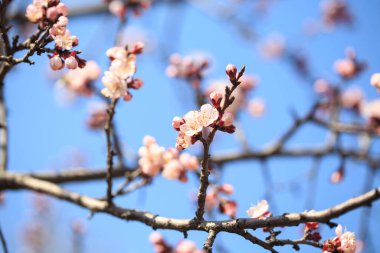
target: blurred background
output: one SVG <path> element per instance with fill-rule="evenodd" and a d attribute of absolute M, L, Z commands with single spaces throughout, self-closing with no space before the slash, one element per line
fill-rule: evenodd
<path fill-rule="evenodd" d="M 318 97 L 314 89 L 314 81 L 320 78 L 339 84 L 341 88 L 359 87 L 365 95 L 366 100 L 375 100 L 379 95 L 369 82 L 372 73 L 380 72 L 379 21 L 380 1 L 344 1 L 344 15 L 338 18 L 328 12 L 327 1 L 279 0 L 186 0 L 156 1 L 138 16 L 128 11 L 126 22 L 121 25 L 118 17 L 111 14 L 101 1 L 66 1 L 71 15 L 68 27 L 73 35 L 78 35 L 83 58 L 96 61 L 103 71 L 107 70 L 109 61 L 104 52 L 116 42 L 120 45 L 141 41 L 145 43 L 145 52 L 137 58 L 137 76 L 143 79 L 145 85 L 133 94 L 132 102 L 120 102 L 116 110 L 116 122 L 128 166 L 136 165 L 137 150 L 141 147 L 143 137 L 148 134 L 155 137 L 160 146 L 175 147 L 176 133 L 171 127 L 172 118 L 198 108 L 193 88 L 185 81 L 169 77 L 167 71 L 170 56 L 174 53 L 205 59 L 210 62 L 200 86 L 203 91 L 216 82 L 226 82 L 225 65 L 232 63 L 239 67 L 245 64 L 247 74 L 256 76 L 257 86 L 246 96 L 246 103 L 236 119 L 240 131 L 233 135 L 220 133 L 213 144 L 211 155 L 242 151 L 247 146 L 259 150 L 277 140 L 292 123 L 295 115 L 304 115 Z M 59 80 L 66 71 L 54 72 L 50 70 L 47 56 L 34 56 L 35 65 L 20 65 L 9 74 L 6 80 L 6 96 L 9 113 L 9 170 L 18 172 L 59 171 L 79 166 L 97 169 L 106 167 L 106 145 L 104 131 L 89 129 L 86 123 L 94 104 L 103 100 L 96 96 L 80 97 L 61 86 Z M 0 223 L 9 245 L 10 252 L 140 253 L 154 251 L 148 239 L 153 229 L 137 222 L 124 222 L 104 214 L 91 215 L 88 211 L 68 203 L 24 191 L 4 192 L 0 208 Z M 307 210 L 328 208 L 380 185 L 379 170 L 370 170 L 363 162 L 345 160 L 345 173 L 342 181 L 334 185 L 330 179 L 342 162 L 338 156 L 330 155 L 321 159 L 275 157 L 264 161 L 250 160 L 227 163 L 211 176 L 215 182 L 233 184 L 235 191 L 233 198 L 238 204 L 237 217 L 247 218 L 246 210 L 260 199 L 267 199 L 274 215 Z M 190 175 L 187 184 L 157 176 L 149 186 L 117 199 L 117 204 L 124 207 L 146 210 L 163 216 L 179 218 L 192 218 L 195 210 L 194 198 L 199 182 L 195 175 Z M 371 209 L 358 209 L 333 221 L 344 225 L 365 243 L 364 252 L 380 252 L 377 230 L 380 225 L 380 203 L 375 203 Z M 288 143 L 288 147 L 318 147 L 324 144 L 328 135 L 325 129 L 311 125 L 302 128 Z M 341 78 L 334 69 L 334 63 L 339 59 L 344 59 L 348 47 L 355 49 L 358 60 L 366 62 L 366 68 L 354 78 L 347 80 Z M 222 233 L 217 238 L 214 252 L 264 252 L 239 236 Z M 63 185 L 68 189 L 95 197 L 103 197 L 107 188 L 104 180 L 79 184 L 74 183 Z M 37 27 L 17 18 L 12 32 L 25 36 L 32 33 Z M 29 1 L 14 0 L 9 16 L 23 17 Z M 280 238 L 301 238 L 303 226 L 292 228 L 284 228 Z M 179 232 L 160 231 L 171 244 L 176 245 L 184 236 Z M 208 234 L 201 232 L 189 232 L 189 239 L 202 246 Z M 358 146 L 358 135 L 342 136 L 343 145 L 354 148 Z M 334 235 L 334 231 L 323 225 L 319 228 L 324 241 Z M 248 105 L 254 100 L 266 109 L 257 113 Z M 380 147 L 376 141 L 368 152 L 380 157 Z M 215 210 L 209 217 L 216 219 L 229 219 Z M 348 112 L 341 116 L 349 122 L 358 120 Z M 321 252 L 317 249 L 303 246 L 300 252 Z M 195 155 L 200 153 L 200 146 L 196 145 L 188 150 Z M 290 246 L 278 248 L 279 252 L 294 252 Z M 94 83 L 99 89 L 103 87 L 100 78 Z M 261 239 L 266 236 L 260 231 L 254 231 Z M 115 186 L 123 180 L 117 179 Z"/>

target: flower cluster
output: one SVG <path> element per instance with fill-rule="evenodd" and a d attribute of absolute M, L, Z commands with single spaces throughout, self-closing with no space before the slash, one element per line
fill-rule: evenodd
<path fill-rule="evenodd" d="M 248 216 L 251 218 L 260 219 L 264 219 L 271 216 L 272 215 L 271 212 L 267 211 L 269 210 L 269 205 L 267 201 L 265 200 L 261 200 L 255 206 L 251 206 L 247 211 Z"/>
<path fill-rule="evenodd" d="M 205 207 L 206 211 L 210 213 L 214 208 L 218 207 L 220 213 L 222 213 L 230 217 L 230 218 L 234 218 L 236 217 L 237 209 L 237 202 L 233 200 L 226 198 L 226 196 L 230 196 L 234 193 L 234 189 L 232 185 L 228 184 L 223 184 L 221 185 L 212 185 L 206 196 L 205 205 Z"/>
<path fill-rule="evenodd" d="M 360 62 L 357 60 L 355 51 L 351 48 L 347 48 L 346 51 L 346 58 L 344 59 L 337 60 L 334 64 L 334 68 L 337 73 L 343 78 L 346 79 L 350 79 L 355 77 L 359 74 L 365 69 L 366 65 L 364 62 Z"/>
<path fill-rule="evenodd" d="M 337 236 L 324 242 L 322 250 L 323 250 L 323 253 L 355 253 L 356 249 L 356 244 L 355 237 L 354 233 L 350 232 L 346 232 L 346 230 L 343 234 L 343 229 L 341 225 L 338 225 L 335 231 Z"/>
<path fill-rule="evenodd" d="M 73 92 L 77 95 L 88 96 L 92 95 L 94 91 L 93 82 L 100 76 L 101 70 L 98 64 L 94 61 L 88 61 L 85 67 L 80 69 L 76 69 L 68 72 L 62 76 L 59 82 L 63 83 L 66 88 Z"/>
<path fill-rule="evenodd" d="M 149 240 L 153 246 L 154 252 L 157 253 L 200 253 L 204 251 L 198 249 L 196 244 L 192 241 L 188 240 L 181 240 L 174 248 L 168 244 L 163 236 L 158 232 L 154 232 L 149 236 Z"/>
<path fill-rule="evenodd" d="M 317 231 L 319 227 L 319 223 L 317 222 L 307 222 L 305 223 L 304 234 L 306 236 L 304 236 L 307 240 L 311 240 L 317 242 L 318 242 L 321 240 L 321 236 L 319 232 Z M 316 210 L 312 210 L 307 213 L 314 213 L 315 211 Z"/>
<path fill-rule="evenodd" d="M 166 74 L 170 77 L 176 78 L 183 79 L 190 81 L 194 88 L 198 88 L 200 84 L 200 79 L 202 79 L 204 72 L 209 66 L 209 60 L 202 55 L 198 55 L 188 56 L 183 57 L 178 54 L 174 54 L 170 56 L 170 64 L 166 70 Z"/>
<path fill-rule="evenodd" d="M 132 11 L 134 15 L 139 16 L 141 13 L 143 9 L 148 9 L 151 5 L 151 0 L 129 0 L 125 1 L 117 0 L 104 0 L 104 2 L 108 3 L 108 6 L 110 13 L 117 17 L 121 20 L 123 21 L 125 20 L 125 16 L 128 10 Z"/>
<path fill-rule="evenodd" d="M 203 129 L 209 127 L 216 127 L 220 130 L 225 132 L 232 133 L 235 131 L 235 127 L 232 123 L 234 118 L 233 114 L 227 112 L 221 115 L 220 105 L 222 98 L 222 94 L 216 91 L 210 94 L 210 98 L 213 104 L 214 105 L 206 104 L 202 105 L 199 111 L 195 110 L 189 112 L 185 114 L 183 118 L 175 117 L 172 122 L 173 127 L 178 133 L 176 144 L 176 147 L 179 151 L 187 148 L 194 143 L 201 137 Z"/>
<path fill-rule="evenodd" d="M 324 24 L 330 27 L 332 27 L 338 24 L 351 24 L 353 18 L 351 13 L 350 12 L 348 7 L 344 0 L 326 0 L 321 3 L 322 16 L 323 14 L 322 19 Z"/>
<path fill-rule="evenodd" d="M 66 6 L 58 0 L 33 0 L 33 3 L 28 5 L 26 12 L 26 16 L 28 20 L 34 23 L 38 23 L 41 29 L 47 26 L 51 27 L 49 30 L 49 34 L 55 43 L 55 48 L 53 54 L 48 56 L 50 60 L 50 66 L 52 70 L 59 70 L 65 67 L 65 64 L 68 69 L 75 69 L 78 67 L 82 68 L 86 65 L 86 61 L 77 56 L 82 52 L 73 50 L 71 50 L 79 44 L 77 36 L 72 36 L 70 32 L 66 27 L 68 23 L 68 10 Z"/>
<path fill-rule="evenodd" d="M 110 66 L 108 71 L 105 71 L 102 81 L 105 87 L 101 92 L 105 96 L 110 98 L 115 99 L 122 97 L 125 101 L 129 101 L 132 99 L 132 95 L 128 89 L 138 89 L 142 87 L 143 83 L 141 79 L 137 78 L 133 78 L 133 76 L 136 72 L 136 55 L 142 53 L 144 45 L 140 42 L 137 42 L 131 49 L 120 47 L 114 47 L 107 50 L 106 55 L 110 58 L 111 62 Z"/>
<path fill-rule="evenodd" d="M 143 140 L 143 145 L 138 151 L 140 158 L 138 162 L 142 172 L 145 176 L 152 177 L 156 176 L 160 172 L 162 172 L 162 176 L 167 179 L 172 180 L 176 179 L 182 182 L 187 182 L 188 179 L 186 173 L 188 171 L 193 171 L 198 170 L 199 166 L 199 161 L 196 157 L 187 153 L 183 153 L 179 155 L 177 150 L 172 148 L 165 149 L 165 148 L 158 145 L 155 139 L 151 136 L 145 136 Z"/>

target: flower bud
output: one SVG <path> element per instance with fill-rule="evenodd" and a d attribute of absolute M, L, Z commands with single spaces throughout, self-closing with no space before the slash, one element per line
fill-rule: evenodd
<path fill-rule="evenodd" d="M 59 70 L 63 68 L 64 66 L 64 62 L 62 60 L 59 55 L 53 55 L 55 56 L 51 57 L 49 62 L 50 64 L 51 69 L 54 70 Z"/>
<path fill-rule="evenodd" d="M 209 96 L 213 105 L 217 108 L 220 107 L 220 104 L 223 97 L 223 94 L 217 90 L 216 90 L 212 92 Z"/>
<path fill-rule="evenodd" d="M 65 63 L 67 68 L 70 69 L 76 69 L 78 67 L 78 63 L 74 56 L 69 56 L 71 57 L 66 58 Z"/>
<path fill-rule="evenodd" d="M 237 70 L 236 66 L 235 66 L 232 64 L 228 64 L 226 67 L 226 74 L 229 76 L 230 80 L 234 80 L 236 78 Z"/>
<path fill-rule="evenodd" d="M 50 21 L 54 21 L 56 20 L 58 16 L 58 12 L 56 7 L 51 7 L 47 9 L 46 14 L 47 19 L 52 20 Z"/>
<path fill-rule="evenodd" d="M 172 127 L 178 131 L 179 131 L 182 120 L 182 118 L 178 117 L 174 117 L 172 121 Z"/>
<path fill-rule="evenodd" d="M 138 42 L 134 44 L 132 52 L 134 54 L 139 54 L 143 52 L 144 47 L 144 43 L 142 42 Z"/>
<path fill-rule="evenodd" d="M 55 7 L 57 8 L 57 12 L 61 15 L 66 17 L 68 14 L 68 9 L 66 5 L 62 3 L 60 3 Z"/>

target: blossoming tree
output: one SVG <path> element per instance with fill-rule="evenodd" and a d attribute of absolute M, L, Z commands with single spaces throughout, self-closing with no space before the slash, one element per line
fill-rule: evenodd
<path fill-rule="evenodd" d="M 33 197 L 33 222 L 23 230 L 25 246 L 19 252 L 68 252 L 56 246 L 48 247 L 49 243 L 54 245 L 48 225 L 58 227 L 51 215 L 51 203 L 44 196 L 70 203 L 87 211 L 91 217 L 99 213 L 121 220 L 134 221 L 151 230 L 141 239 L 137 239 L 137 234 L 130 235 L 132 240 L 150 240 L 150 248 L 157 253 L 182 253 L 243 251 L 239 242 L 223 236 L 227 234 L 236 235 L 256 251 L 283 252 L 301 251 L 331 253 L 375 252 L 379 242 L 371 242 L 371 224 L 380 225 L 370 211 L 379 207 L 380 189 L 377 180 L 380 158 L 378 139 L 380 132 L 380 100 L 365 98 L 364 89 L 376 97 L 380 87 L 380 67 L 371 70 L 371 63 L 360 57 L 360 48 L 347 47 L 344 58 L 333 62 L 333 75 L 316 74 L 306 53 L 287 43 L 282 35 L 260 36 L 254 25 L 246 20 L 246 15 L 261 15 L 277 4 L 269 0 L 249 1 L 207 1 L 185 0 L 170 1 L 134 0 L 112 0 L 84 8 L 74 7 L 72 14 L 67 6 L 72 3 L 58 0 L 34 0 L 22 9 L 19 1 L 3 0 L 0 5 L 0 133 L 0 202 L 3 206 L 0 233 L 3 252 L 10 252 L 8 245 L 10 222 L 5 221 L 16 208 L 5 204 L 21 196 L 11 196 L 17 190 L 39 193 Z M 269 103 L 257 96 L 259 82 L 268 86 L 258 64 L 250 64 L 250 59 L 239 55 L 239 46 L 231 46 L 228 40 L 220 42 L 222 51 L 232 61 L 243 62 L 239 68 L 228 62 L 215 69 L 223 78 L 214 81 L 209 78 L 213 63 L 208 56 L 197 54 L 183 56 L 175 52 L 176 47 L 166 40 L 155 44 L 153 39 L 134 30 L 129 35 L 126 31 L 136 19 L 148 17 L 164 5 L 172 11 L 179 6 L 186 9 L 189 5 L 230 25 L 234 35 L 243 37 L 244 43 L 257 44 L 260 54 L 253 56 L 281 60 L 294 68 L 287 74 L 298 77 L 297 82 L 309 85 L 307 94 L 300 95 L 300 88 L 287 88 L 280 75 L 268 74 L 277 85 L 269 91 L 276 94 L 276 101 Z M 85 125 L 89 131 L 98 133 L 97 145 L 81 136 L 74 137 L 70 118 L 55 129 L 50 138 L 43 126 L 59 119 L 43 116 L 44 108 L 32 113 L 33 107 L 21 102 L 23 110 L 33 115 L 30 125 L 41 122 L 36 129 L 13 119 L 12 102 L 25 93 L 16 91 L 6 95 L 6 89 L 24 89 L 14 82 L 33 82 L 33 78 L 16 76 L 17 70 L 45 64 L 42 59 L 48 59 L 49 70 L 44 70 L 57 90 L 60 101 L 79 99 L 84 103 L 91 102 Z M 25 132 L 38 138 L 31 157 L 45 160 L 61 137 L 88 146 L 97 146 L 88 164 L 83 164 L 78 157 L 64 158 L 68 163 L 50 171 L 14 169 L 18 160 L 27 160 L 31 167 L 36 166 L 21 147 L 29 140 L 19 137 Z M 305 36 L 317 36 L 355 24 L 354 15 L 344 0 L 322 1 L 320 18 L 304 23 Z M 72 36 L 68 24 L 84 25 L 89 14 L 95 20 L 101 16 L 112 21 L 94 32 L 86 47 L 79 32 Z M 270 112 L 270 106 L 288 99 L 292 102 L 290 117 L 286 120 L 277 115 L 267 124 L 258 129 L 259 118 Z M 153 204 L 153 210 L 142 210 L 139 203 L 123 202 L 152 187 L 158 199 Z M 76 220 L 71 224 L 74 237 L 72 252 L 88 252 L 83 245 L 85 231 L 83 222 Z M 185 91 L 176 90 L 171 98 L 161 84 L 149 77 L 155 73 L 147 67 L 147 61 L 157 62 L 149 67 L 158 71 L 165 83 L 175 79 Z M 80 193 L 89 181 L 96 181 L 96 190 Z M 318 186 L 318 172 L 329 177 L 329 183 Z M 165 137 L 149 134 L 164 125 Z M 346 217 L 359 217 L 361 226 L 354 226 Z M 169 230 L 184 238 L 174 239 L 161 231 Z M 175 35 L 176 24 L 170 19 L 170 38 Z M 364 169 L 368 175 L 350 172 L 356 166 Z M 180 200 L 191 203 L 191 211 L 183 213 L 185 206 Z M 302 160 L 302 169 L 292 172 L 291 167 L 297 166 L 298 160 Z M 134 118 L 128 117 L 125 108 L 134 108 Z M 274 172 L 270 167 L 285 167 L 287 172 Z M 167 213 L 157 213 L 160 205 L 168 208 Z M 349 86 L 353 80 L 365 83 L 361 86 Z M 261 171 L 245 169 L 257 163 Z M 294 192 L 296 198 L 285 197 L 283 192 Z M 357 192 L 356 186 L 363 181 L 364 191 Z M 100 33 L 106 34 L 104 42 L 108 47 L 101 45 Z M 180 101 L 186 110 L 174 109 Z M 43 75 L 34 68 L 30 76 Z M 157 67 L 161 61 L 154 58 L 164 59 L 164 68 Z M 317 204 L 317 193 L 322 196 L 322 204 Z M 150 88 L 155 86 L 152 95 L 145 97 Z M 193 188 L 190 198 L 183 192 Z M 107 34 L 115 27 L 114 37 Z M 334 167 L 323 174 L 324 167 Z M 300 206 L 300 198 L 304 199 L 305 205 Z M 358 216 L 357 209 L 365 210 Z M 133 131 L 123 134 L 132 126 Z M 308 145 L 309 140 L 318 145 Z M 163 187 L 170 184 L 170 191 Z M 26 97 L 38 97 L 37 93 Z M 144 250 L 142 242 L 137 245 Z M 309 172 L 306 180 L 304 171 Z"/>

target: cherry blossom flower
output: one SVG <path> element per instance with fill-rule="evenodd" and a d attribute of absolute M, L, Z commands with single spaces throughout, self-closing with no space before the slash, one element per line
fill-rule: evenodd
<path fill-rule="evenodd" d="M 361 115 L 368 119 L 368 123 L 370 127 L 373 127 L 379 134 L 380 132 L 380 100 L 373 100 L 375 101 L 366 102 L 361 106 L 360 111 Z"/>
<path fill-rule="evenodd" d="M 203 127 L 207 127 L 214 123 L 218 118 L 219 117 L 219 113 L 218 110 L 211 105 L 209 104 L 205 104 L 201 106 L 200 111 L 198 115 L 198 121 Z"/>
<path fill-rule="evenodd" d="M 190 153 L 183 153 L 179 156 L 179 160 L 184 167 L 189 170 L 198 170 L 199 166 L 199 161 L 197 157 L 189 154 Z"/>
<path fill-rule="evenodd" d="M 65 64 L 68 69 L 76 69 L 78 67 L 78 63 L 75 57 L 71 56 L 65 59 Z"/>
<path fill-rule="evenodd" d="M 153 143 L 153 137 L 147 136 L 145 137 L 144 138 L 144 146 L 140 147 L 138 153 L 140 157 L 138 163 L 141 168 L 142 172 L 146 175 L 152 177 L 158 174 L 162 167 L 163 163 L 163 154 L 165 150 L 164 148 L 159 146 L 155 141 Z"/>
<path fill-rule="evenodd" d="M 365 68 L 366 64 L 357 60 L 355 51 L 351 48 L 347 48 L 345 54 L 346 52 L 346 58 L 337 60 L 334 64 L 334 68 L 337 73 L 343 78 L 346 79 L 350 79 L 357 76 L 357 75 L 361 73 L 364 68 Z"/>
<path fill-rule="evenodd" d="M 123 20 L 127 9 L 125 5 L 122 1 L 116 0 L 110 3 L 108 7 L 109 7 L 109 9 L 110 13 L 114 15 L 120 19 Z"/>
<path fill-rule="evenodd" d="M 42 20 L 44 16 L 44 9 L 40 6 L 32 4 L 31 4 L 27 6 L 26 13 L 25 15 L 30 22 L 36 23 Z"/>
<path fill-rule="evenodd" d="M 274 58 L 280 57 L 285 51 L 286 43 L 285 45 L 285 40 L 283 36 L 278 34 L 272 34 L 264 39 L 261 43 L 260 47 L 260 51 L 265 58 L 273 59 Z"/>
<path fill-rule="evenodd" d="M 105 88 L 103 88 L 101 92 L 104 96 L 109 97 L 115 99 L 124 96 L 127 92 L 127 85 L 121 77 L 110 71 L 105 71 L 102 81 L 105 86 Z"/>
<path fill-rule="evenodd" d="M 380 73 L 376 73 L 372 75 L 371 78 L 370 82 L 372 86 L 374 86 L 378 91 L 380 94 Z"/>
<path fill-rule="evenodd" d="M 126 48 L 120 47 L 112 47 L 106 51 L 106 55 L 112 60 L 117 59 L 122 60 L 126 58 L 127 58 L 127 54 L 128 52 L 124 49 Z"/>
<path fill-rule="evenodd" d="M 65 32 L 63 35 L 58 34 L 54 39 L 55 42 L 57 47 L 66 50 L 71 50 L 75 44 L 77 40 L 78 39 L 74 36 L 71 36 L 71 34 L 69 30 L 67 28 Z"/>
<path fill-rule="evenodd" d="M 343 229 L 341 225 L 338 225 L 335 231 L 337 236 L 324 242 L 322 250 L 323 250 L 323 253 L 333 253 L 337 252 L 346 253 L 355 253 L 356 249 L 356 244 L 355 237 L 354 233 L 345 231 L 343 234 Z"/>
<path fill-rule="evenodd" d="M 186 135 L 190 137 L 196 135 L 202 130 L 203 126 L 199 120 L 200 116 L 199 115 L 200 113 L 201 112 L 193 110 L 195 111 L 191 111 L 186 114 L 185 113 L 184 119 L 185 123 L 180 126 L 180 130 Z"/>
<path fill-rule="evenodd" d="M 127 58 L 121 59 L 116 59 L 112 61 L 109 70 L 119 76 L 123 79 L 126 79 L 132 76 L 136 71 L 136 56 L 133 54 L 131 54 L 126 57 Z"/>
<path fill-rule="evenodd" d="M 225 69 L 227 76 L 231 79 L 229 80 L 234 80 L 236 78 L 237 70 L 236 66 L 233 65 L 233 64 L 228 64 L 226 67 L 226 71 Z"/>
<path fill-rule="evenodd" d="M 261 219 L 265 219 L 266 217 L 266 216 L 270 215 L 270 212 L 268 211 L 269 207 L 268 202 L 265 200 L 260 200 L 256 206 L 254 206 L 250 207 L 247 211 L 248 216 L 251 218 Z"/>
<path fill-rule="evenodd" d="M 179 179 L 182 173 L 183 174 L 185 172 L 184 168 L 181 163 L 177 160 L 171 160 L 170 162 L 165 165 L 162 172 L 162 176 L 168 179 Z"/>
<path fill-rule="evenodd" d="M 181 150 L 183 150 L 187 148 L 193 144 L 192 138 L 181 131 L 179 131 L 176 141 L 176 149 Z"/>

